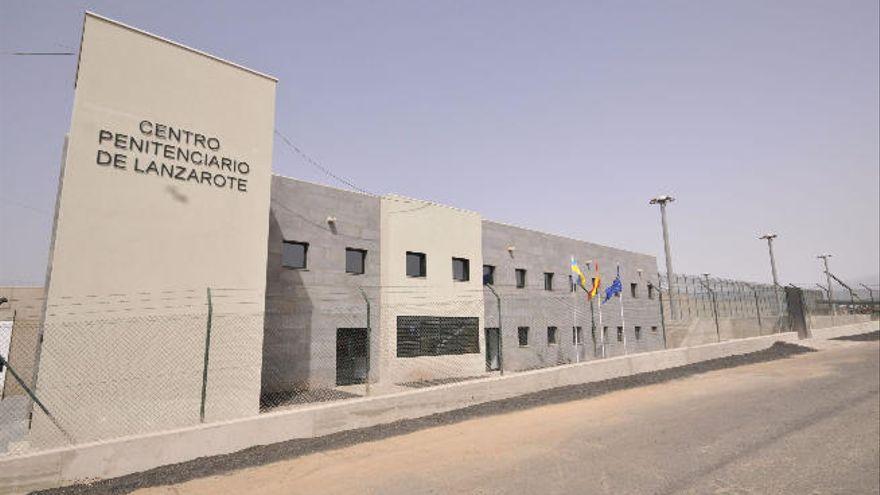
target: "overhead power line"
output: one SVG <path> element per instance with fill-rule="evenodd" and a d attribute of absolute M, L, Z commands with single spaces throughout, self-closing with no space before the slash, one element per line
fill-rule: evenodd
<path fill-rule="evenodd" d="M 356 185 L 350 180 L 335 173 L 328 168 L 322 165 L 304 152 L 287 137 L 275 128 L 275 134 L 280 137 L 285 144 L 292 150 L 308 163 L 326 175 L 347 186 L 356 191 L 366 194 L 375 195 Z"/>

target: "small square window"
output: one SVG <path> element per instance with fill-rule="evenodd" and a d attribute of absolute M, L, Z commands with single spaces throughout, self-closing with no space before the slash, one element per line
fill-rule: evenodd
<path fill-rule="evenodd" d="M 483 284 L 490 284 L 494 285 L 495 281 L 494 280 L 495 267 L 491 265 L 483 265 Z"/>
<path fill-rule="evenodd" d="M 529 327 L 518 327 L 518 342 L 520 347 L 524 347 L 528 346 L 529 334 Z"/>
<path fill-rule="evenodd" d="M 526 269 L 515 269 L 516 288 L 524 288 L 526 285 Z"/>
<path fill-rule="evenodd" d="M 617 341 L 619 342 L 623 342 L 624 334 L 624 328 L 620 326 L 618 327 L 617 328 Z"/>
<path fill-rule="evenodd" d="M 647 289 L 648 287 L 648 299 L 654 300 L 654 288 L 653 284 L 648 284 Z"/>
<path fill-rule="evenodd" d="M 553 278 L 554 274 L 545 272 L 544 275 L 544 290 L 548 291 L 552 291 L 553 289 Z"/>
<path fill-rule="evenodd" d="M 469 260 L 462 258 L 452 258 L 453 279 L 457 281 L 469 281 Z"/>
<path fill-rule="evenodd" d="M 367 252 L 366 250 L 351 248 L 346 248 L 346 273 L 353 274 L 363 274 L 365 271 L 365 259 Z"/>
<path fill-rule="evenodd" d="M 637 340 L 637 341 L 641 339 L 641 330 L 642 330 L 641 326 L 635 326 L 634 329 L 635 340 Z"/>
<path fill-rule="evenodd" d="M 283 241 L 282 258 L 282 264 L 284 267 L 298 269 L 305 269 L 307 266 L 307 259 L 308 243 L 293 241 Z"/>
<path fill-rule="evenodd" d="M 636 283 L 631 283 L 630 285 L 631 297 L 634 298 L 638 298 L 638 284 Z"/>
<path fill-rule="evenodd" d="M 424 253 L 414 252 L 406 252 L 406 275 L 409 277 L 421 278 L 426 276 L 426 256 Z"/>
<path fill-rule="evenodd" d="M 651 332 L 654 333 L 656 333 L 658 331 L 658 327 L 656 326 L 652 326 L 651 328 Z"/>
<path fill-rule="evenodd" d="M 548 345 L 553 345 L 557 344 L 557 327 L 553 326 L 551 326 L 547 328 L 547 339 Z"/>

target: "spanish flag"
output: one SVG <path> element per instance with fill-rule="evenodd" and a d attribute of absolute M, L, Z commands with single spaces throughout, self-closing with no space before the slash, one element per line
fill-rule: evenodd
<path fill-rule="evenodd" d="M 595 263 L 595 269 L 596 275 L 593 279 L 593 284 L 591 288 L 588 292 L 589 299 L 594 298 L 598 292 L 599 288 L 601 284 L 601 277 L 599 273 L 599 268 L 597 260 Z"/>

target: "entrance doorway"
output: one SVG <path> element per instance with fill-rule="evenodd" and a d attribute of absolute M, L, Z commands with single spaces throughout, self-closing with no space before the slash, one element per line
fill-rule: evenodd
<path fill-rule="evenodd" d="M 487 371 L 495 371 L 500 370 L 500 333 L 498 328 L 485 328 L 486 356 L 486 367 Z"/>
<path fill-rule="evenodd" d="M 368 369 L 369 350 L 366 328 L 338 328 L 336 340 L 336 385 L 343 385 L 362 384 L 366 382 Z"/>

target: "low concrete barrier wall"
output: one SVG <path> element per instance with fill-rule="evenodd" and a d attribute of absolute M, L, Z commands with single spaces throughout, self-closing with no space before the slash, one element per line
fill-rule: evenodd
<path fill-rule="evenodd" d="M 777 341 L 797 342 L 797 333 L 784 333 L 705 345 L 631 355 L 512 374 L 380 396 L 347 400 L 263 414 L 255 417 L 80 445 L 15 457 L 0 458 L 0 493 L 16 493 L 65 485 L 88 480 L 111 478 L 197 458 L 230 453 L 257 445 L 264 445 L 297 438 L 317 437 L 333 433 L 429 415 L 557 387 L 593 382 L 637 373 L 655 371 L 728 356 L 753 352 L 767 348 Z M 851 326 L 841 332 L 858 333 L 863 326 Z"/>
<path fill-rule="evenodd" d="M 828 315 L 810 315 L 808 324 L 811 330 L 821 329 L 833 327 L 840 327 L 855 324 L 869 322 L 871 321 L 871 315 L 856 314 L 852 315 L 847 314 L 834 316 Z"/>

